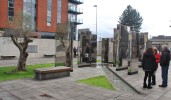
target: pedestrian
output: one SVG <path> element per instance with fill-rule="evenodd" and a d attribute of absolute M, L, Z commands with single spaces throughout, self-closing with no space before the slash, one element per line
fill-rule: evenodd
<path fill-rule="evenodd" d="M 153 49 L 152 48 L 148 48 L 144 54 L 143 55 L 142 63 L 142 67 L 145 73 L 144 78 L 143 88 L 146 88 L 151 89 L 152 88 L 151 85 L 151 78 L 156 66 L 156 61 L 155 57 L 153 53 Z M 148 79 L 148 86 L 146 83 L 147 77 Z"/>
<path fill-rule="evenodd" d="M 74 59 L 76 56 L 76 51 L 77 51 L 75 47 L 73 49 L 74 55 Z"/>
<path fill-rule="evenodd" d="M 158 86 L 161 87 L 167 87 L 168 79 L 168 70 L 170 62 L 170 51 L 168 49 L 167 45 L 163 45 L 162 47 L 162 51 L 160 60 L 161 72 L 162 80 L 162 84 Z"/>
<path fill-rule="evenodd" d="M 158 68 L 158 64 L 160 61 L 160 53 L 159 55 L 158 51 L 156 47 L 153 47 L 153 52 L 156 59 L 156 66 L 152 76 L 152 81 L 151 85 L 156 85 L 156 76 L 155 75 Z"/>

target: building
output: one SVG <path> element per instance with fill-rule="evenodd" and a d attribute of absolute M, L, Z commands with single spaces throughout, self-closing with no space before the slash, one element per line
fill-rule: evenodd
<path fill-rule="evenodd" d="M 77 18 L 77 15 L 83 14 L 83 10 L 82 9 L 78 7 L 78 5 L 83 4 L 83 0 L 68 0 L 68 17 L 69 21 L 73 23 L 73 31 L 72 32 L 74 33 L 73 38 L 75 41 L 76 37 L 77 29 L 77 25 L 83 24 L 83 19 L 81 19 Z"/>
<path fill-rule="evenodd" d="M 162 48 L 162 45 L 166 44 L 167 46 L 168 44 L 168 47 L 171 51 L 171 36 L 157 35 L 159 36 L 154 36 L 151 38 L 152 46 L 158 47 L 157 48 L 160 52 Z"/>
<path fill-rule="evenodd" d="M 81 0 L 1 0 L 0 7 L 0 31 L 3 31 L 4 28 L 7 28 L 6 23 L 9 21 L 13 21 L 13 17 L 20 11 L 23 11 L 24 14 L 31 15 L 32 17 L 32 22 L 34 23 L 35 29 L 35 35 L 36 33 L 37 37 L 44 38 L 55 38 L 55 34 L 57 25 L 57 23 L 64 23 L 68 21 L 73 22 L 73 26 L 72 29 L 74 34 L 76 34 L 77 30 L 77 25 L 82 24 L 82 20 L 78 19 L 77 20 L 77 15 L 82 14 L 83 14 L 82 9 L 81 11 L 78 7 L 78 5 L 83 4 L 83 1 Z M 72 37 L 75 38 L 75 37 L 76 36 Z"/>

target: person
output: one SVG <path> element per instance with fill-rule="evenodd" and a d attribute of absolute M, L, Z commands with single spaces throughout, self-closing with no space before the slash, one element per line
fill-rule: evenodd
<path fill-rule="evenodd" d="M 156 60 L 156 64 L 155 71 L 153 73 L 152 77 L 152 81 L 151 85 L 156 85 L 156 78 L 155 73 L 156 75 L 156 71 L 158 68 L 158 64 L 160 61 L 160 53 L 159 55 L 158 51 L 156 47 L 153 47 L 154 57 L 155 55 Z"/>
<path fill-rule="evenodd" d="M 152 88 L 151 85 L 151 79 L 153 72 L 155 69 L 156 65 L 156 61 L 155 57 L 153 53 L 153 49 L 152 48 L 148 48 L 144 54 L 143 55 L 142 63 L 142 67 L 145 73 L 144 79 L 143 88 L 146 88 L 151 89 Z M 146 82 L 148 76 L 148 84 L 147 86 Z"/>
<path fill-rule="evenodd" d="M 75 47 L 73 49 L 74 55 L 74 59 L 76 56 L 76 51 L 77 51 Z"/>
<path fill-rule="evenodd" d="M 162 80 L 162 84 L 158 86 L 161 87 L 167 87 L 168 79 L 168 70 L 170 62 L 170 51 L 168 49 L 167 45 L 163 45 L 162 47 L 162 51 L 160 60 L 161 72 Z"/>

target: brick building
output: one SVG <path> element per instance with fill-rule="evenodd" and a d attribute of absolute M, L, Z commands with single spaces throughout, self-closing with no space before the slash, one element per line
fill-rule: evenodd
<path fill-rule="evenodd" d="M 82 24 L 82 20 L 78 19 L 76 15 L 83 14 L 82 9 L 81 11 L 78 7 L 78 5 L 83 4 L 83 1 L 81 0 L 1 0 L 0 5 L 0 30 L 1 32 L 4 28 L 8 28 L 6 27 L 6 23 L 9 21 L 13 21 L 13 17 L 20 11 L 23 11 L 24 14 L 28 14 L 32 16 L 32 20 L 34 24 L 35 28 L 35 33 L 41 37 L 39 38 L 54 38 L 55 36 L 56 29 L 57 25 L 57 23 L 64 23 L 68 21 L 73 22 L 74 26 L 73 27 L 73 33 L 76 34 L 77 30 L 77 25 Z"/>

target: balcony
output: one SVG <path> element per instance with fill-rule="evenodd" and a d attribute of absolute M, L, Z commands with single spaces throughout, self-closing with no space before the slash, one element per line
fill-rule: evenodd
<path fill-rule="evenodd" d="M 83 0 L 68 0 L 69 3 L 78 4 L 76 5 L 83 4 Z"/>
<path fill-rule="evenodd" d="M 83 14 L 83 10 L 79 8 L 72 7 L 68 7 L 68 13 L 73 14 L 77 14 L 75 15 L 82 14 Z"/>
<path fill-rule="evenodd" d="M 83 19 L 76 19 L 78 20 L 74 19 L 69 19 L 67 20 L 71 22 L 75 25 L 83 24 Z"/>

